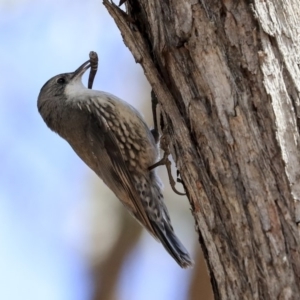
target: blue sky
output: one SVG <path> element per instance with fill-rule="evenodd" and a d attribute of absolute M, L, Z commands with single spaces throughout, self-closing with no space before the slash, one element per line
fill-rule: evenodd
<path fill-rule="evenodd" d="M 88 198 L 90 197 L 91 181 L 96 182 L 95 176 L 75 155 L 68 144 L 48 129 L 37 112 L 36 103 L 40 88 L 50 77 L 63 72 L 73 71 L 88 58 L 88 53 L 92 50 L 97 51 L 99 58 L 99 70 L 93 87 L 113 93 L 131 103 L 147 115 L 150 105 L 145 103 L 150 91 L 141 69 L 122 42 L 121 35 L 100 1 L 92 0 L 81 1 L 67 0 L 54 1 L 46 0 L 0 0 L 0 97 L 1 101 L 0 118 L 0 299 L 63 300 L 82 300 L 89 299 L 92 290 L 84 244 L 88 243 Z M 120 299 L 148 299 L 144 295 L 149 294 L 149 299 L 183 299 L 187 286 L 185 279 L 188 273 L 181 270 L 164 251 L 165 250 L 146 233 L 127 261 L 121 278 Z M 186 222 L 179 222 L 179 235 L 184 235 L 187 248 L 191 249 L 194 240 L 187 233 Z M 194 228 L 191 219 L 188 228 Z M 180 286 L 175 292 L 173 286 Z M 183 197 L 180 201 L 186 201 Z M 182 203 L 176 205 L 181 207 Z"/>

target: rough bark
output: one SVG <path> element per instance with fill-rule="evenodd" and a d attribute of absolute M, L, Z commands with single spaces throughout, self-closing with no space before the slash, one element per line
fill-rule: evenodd
<path fill-rule="evenodd" d="M 200 242 L 207 262 L 215 299 L 299 299 L 300 289 L 299 225 L 300 219 L 300 148 L 299 144 L 300 116 L 300 66 L 300 6 L 297 0 L 241 1 L 227 0 L 127 0 L 126 14 L 109 1 L 104 0 L 105 5 L 121 31 L 124 41 L 137 61 L 143 67 L 145 74 L 158 98 L 171 140 L 171 151 L 186 189 L 195 220 Z"/>

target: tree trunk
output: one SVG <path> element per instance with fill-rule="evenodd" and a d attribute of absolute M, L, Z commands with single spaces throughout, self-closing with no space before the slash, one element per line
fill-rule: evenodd
<path fill-rule="evenodd" d="M 192 209 L 202 248 L 207 262 L 215 299 L 299 299 L 300 289 L 299 223 L 300 219 L 300 97 L 300 6 L 297 0 L 240 0 L 126 0 L 127 12 L 122 11 L 107 0 L 103 1 L 120 30 L 123 38 L 136 60 L 143 67 L 145 74 L 158 98 L 162 113 L 171 142 L 170 149 L 184 184 Z"/>

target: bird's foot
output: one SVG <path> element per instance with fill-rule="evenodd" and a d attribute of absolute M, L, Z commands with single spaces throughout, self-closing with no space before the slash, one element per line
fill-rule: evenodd
<path fill-rule="evenodd" d="M 171 162 L 168 157 L 170 153 L 167 144 L 167 140 L 165 134 L 161 139 L 161 147 L 163 151 L 164 149 L 164 154 L 162 159 L 151 166 L 147 169 L 150 171 L 159 166 L 164 165 L 166 166 L 167 171 L 169 179 L 169 182 L 173 191 L 177 194 L 180 195 L 186 195 L 186 193 L 182 193 L 177 190 L 175 186 L 176 184 L 175 180 L 173 178 L 171 170 Z M 177 180 L 179 183 L 178 179 Z"/>

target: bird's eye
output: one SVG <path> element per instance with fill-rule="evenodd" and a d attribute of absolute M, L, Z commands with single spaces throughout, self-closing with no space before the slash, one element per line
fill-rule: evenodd
<path fill-rule="evenodd" d="M 57 83 L 62 84 L 63 84 L 67 81 L 62 77 L 57 79 Z"/>

